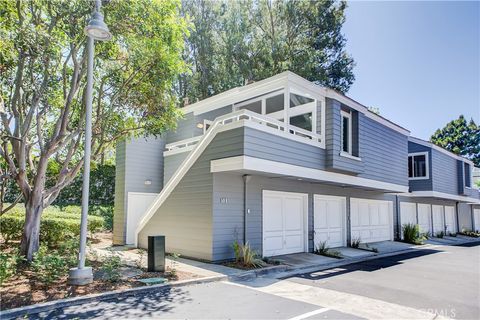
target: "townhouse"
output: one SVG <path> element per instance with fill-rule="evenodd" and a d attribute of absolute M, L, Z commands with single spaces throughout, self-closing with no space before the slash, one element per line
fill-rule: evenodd
<path fill-rule="evenodd" d="M 148 235 L 166 235 L 167 251 L 202 260 L 219 261 L 233 258 L 232 242 L 247 242 L 264 257 L 301 252 L 312 252 L 321 241 L 332 247 L 348 246 L 354 239 L 365 243 L 401 239 L 401 225 L 410 222 L 418 223 L 424 232 L 435 234 L 441 231 L 454 233 L 462 228 L 472 230 L 480 220 L 480 198 L 478 190 L 472 188 L 472 163 L 431 144 L 411 137 L 408 130 L 368 110 L 365 106 L 331 89 L 320 87 L 291 72 L 285 72 L 273 77 L 219 94 L 183 108 L 184 118 L 179 121 L 176 129 L 159 138 L 138 138 L 117 144 L 117 157 L 114 228 L 114 243 L 146 247 Z"/>

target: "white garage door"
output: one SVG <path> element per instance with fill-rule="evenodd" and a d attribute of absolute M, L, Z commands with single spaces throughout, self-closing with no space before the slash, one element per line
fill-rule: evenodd
<path fill-rule="evenodd" d="M 479 232 L 480 230 L 480 209 L 475 209 L 473 210 L 474 214 L 474 231 Z"/>
<path fill-rule="evenodd" d="M 433 230 L 433 234 L 435 235 L 440 232 L 444 232 L 444 207 L 440 205 L 432 205 L 432 210 Z"/>
<path fill-rule="evenodd" d="M 425 233 L 432 234 L 431 217 L 431 205 L 429 204 L 418 204 L 418 222 L 420 230 L 420 232 Z"/>
<path fill-rule="evenodd" d="M 407 224 L 417 224 L 417 216 L 416 212 L 417 210 L 416 203 L 401 202 L 400 205 L 400 217 L 401 227 L 402 239 L 403 237 L 403 226 Z"/>
<path fill-rule="evenodd" d="M 305 252 L 306 227 L 305 227 L 307 211 L 307 205 L 308 195 L 306 194 L 271 191 L 263 191 L 263 256 L 273 256 L 301 252 Z"/>
<path fill-rule="evenodd" d="M 145 212 L 156 198 L 157 194 L 153 193 L 145 193 L 129 192 L 127 202 L 128 200 L 126 216 L 127 214 L 126 239 L 126 244 L 135 244 L 135 232 L 139 222 L 141 218 Z"/>
<path fill-rule="evenodd" d="M 359 238 L 362 243 L 390 240 L 393 240 L 393 203 L 390 201 L 385 201 L 365 199 L 360 199 L 352 198 L 350 202 L 351 206 L 351 236 L 353 240 Z"/>
<path fill-rule="evenodd" d="M 332 196 L 314 195 L 314 245 L 317 246 L 322 242 L 326 242 L 329 248 L 346 246 L 346 197 L 340 197 Z"/>
<path fill-rule="evenodd" d="M 456 233 L 456 225 L 455 208 L 452 206 L 446 206 L 444 207 L 445 213 L 445 223 L 447 235 L 449 233 Z"/>

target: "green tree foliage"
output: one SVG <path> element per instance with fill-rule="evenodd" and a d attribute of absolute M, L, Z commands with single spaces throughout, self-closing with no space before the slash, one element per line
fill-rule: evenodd
<path fill-rule="evenodd" d="M 31 260 L 39 245 L 38 239 L 42 209 L 55 201 L 62 189 L 73 182 L 83 166 L 84 120 L 85 116 L 84 97 L 86 74 L 86 39 L 83 30 L 91 14 L 95 2 L 86 0 L 67 1 L 57 0 L 19 1 L 0 0 L 0 115 L 2 123 L 0 155 L 8 166 L 1 177 L 15 180 L 23 197 L 26 209 L 25 230 L 22 238 L 21 253 Z M 186 70 L 182 57 L 187 26 L 179 11 L 180 0 L 112 0 L 104 2 L 103 13 L 113 35 L 112 41 L 96 43 L 93 124 L 92 158 L 96 159 L 117 140 L 131 134 L 158 134 L 174 126 L 179 115 L 173 85 L 179 74 Z M 47 177 L 48 162 L 53 158 L 59 165 L 56 175 Z"/>
<path fill-rule="evenodd" d="M 296 1 L 246 0 L 230 1 L 182 0 L 183 13 L 191 22 L 190 36 L 186 41 L 185 60 L 189 62 L 191 70 L 181 76 L 178 86 L 179 96 L 193 102 L 224 91 L 233 87 L 243 85 L 247 82 L 260 80 L 287 70 L 293 71 L 311 81 L 343 92 L 347 92 L 354 79 L 353 70 L 354 64 L 353 60 L 345 51 L 345 39 L 340 30 L 345 20 L 346 2 L 294 0 Z"/>
<path fill-rule="evenodd" d="M 480 126 L 475 123 L 473 119 L 468 122 L 462 114 L 459 118 L 451 121 L 443 128 L 438 130 L 431 136 L 430 141 L 433 143 L 454 153 L 465 157 L 474 162 L 475 166 L 480 166 Z"/>

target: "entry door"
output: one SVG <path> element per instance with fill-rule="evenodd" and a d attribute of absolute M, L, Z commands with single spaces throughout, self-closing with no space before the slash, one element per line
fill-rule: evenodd
<path fill-rule="evenodd" d="M 346 198 L 342 197 L 315 195 L 314 198 L 314 247 L 318 246 L 322 242 L 326 242 L 329 248 L 346 246 L 346 230 L 345 225 L 346 217 Z"/>
<path fill-rule="evenodd" d="M 433 230 L 433 234 L 435 235 L 440 232 L 444 232 L 444 207 L 440 205 L 432 205 L 432 210 Z"/>
<path fill-rule="evenodd" d="M 480 232 L 480 209 L 475 209 L 473 210 L 474 216 L 474 231 L 479 232 Z"/>
<path fill-rule="evenodd" d="M 417 212 L 416 203 L 401 202 L 400 205 L 400 215 L 402 239 L 403 237 L 403 226 L 407 224 L 411 224 L 416 225 L 417 223 Z"/>
<path fill-rule="evenodd" d="M 365 199 L 359 199 L 351 198 L 351 233 L 352 239 L 360 238 L 360 241 L 364 243 L 380 241 L 393 240 L 393 205 L 392 201 L 385 201 Z"/>
<path fill-rule="evenodd" d="M 128 192 L 127 216 L 126 237 L 126 244 L 135 244 L 135 232 L 141 218 L 157 196 L 159 194 L 150 193 L 146 193 Z"/>
<path fill-rule="evenodd" d="M 449 233 L 456 233 L 456 227 L 455 208 L 452 206 L 446 206 L 444 207 L 445 213 L 445 223 L 447 235 Z"/>
<path fill-rule="evenodd" d="M 431 205 L 429 204 L 418 204 L 418 222 L 420 230 L 421 233 L 425 233 L 432 234 L 431 217 Z"/>
<path fill-rule="evenodd" d="M 305 226 L 308 194 L 306 194 L 271 191 L 263 191 L 263 256 L 273 256 L 301 252 L 305 252 Z"/>

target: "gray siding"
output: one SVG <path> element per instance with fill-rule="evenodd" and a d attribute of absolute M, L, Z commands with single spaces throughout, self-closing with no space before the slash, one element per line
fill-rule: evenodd
<path fill-rule="evenodd" d="M 356 114 L 354 118 L 358 117 L 353 124 L 353 128 L 358 128 L 357 132 L 352 132 L 353 136 L 353 141 L 352 145 L 354 149 L 358 149 L 358 154 L 362 161 L 355 160 L 340 156 L 341 146 L 341 118 L 340 113 L 342 106 L 337 100 L 327 99 L 326 114 L 326 161 L 327 169 L 349 172 L 356 174 L 361 177 L 403 185 L 408 185 L 408 178 L 407 171 L 408 137 L 389 128 L 371 119 L 360 113 Z"/>
<path fill-rule="evenodd" d="M 410 191 L 431 191 L 433 187 L 432 180 L 432 148 L 422 145 L 409 141 L 408 144 L 408 153 L 424 152 L 428 152 L 429 174 L 429 179 L 413 180 L 409 180 Z M 407 165 L 408 165 L 408 157 L 406 159 Z M 408 176 L 408 170 L 406 175 Z"/>
<path fill-rule="evenodd" d="M 163 159 L 163 152 L 165 145 L 164 139 L 157 139 L 153 137 L 145 138 L 141 137 L 117 143 L 116 163 L 115 207 L 114 212 L 114 244 L 125 244 L 126 212 L 128 205 L 128 192 L 155 193 L 159 193 L 163 187 L 163 170 L 164 166 Z M 151 180 L 151 185 L 145 185 L 145 180 Z"/>
<path fill-rule="evenodd" d="M 346 196 L 349 204 L 350 197 L 383 200 L 389 200 L 394 202 L 394 212 L 393 221 L 396 226 L 395 196 L 381 193 L 363 191 L 359 189 L 334 187 L 329 185 L 316 184 L 288 179 L 261 177 L 263 176 L 251 176 L 251 180 L 247 184 L 247 208 L 251 212 L 247 214 L 247 239 L 254 250 L 261 254 L 262 250 L 262 190 L 269 190 L 304 193 L 308 193 L 308 233 L 313 236 L 313 194 Z M 213 260 L 217 261 L 233 258 L 232 243 L 236 240 L 240 242 L 243 241 L 243 214 L 244 210 L 243 203 L 243 180 L 241 174 L 221 173 L 214 173 L 213 200 L 215 210 L 213 214 L 214 218 L 214 233 L 213 246 Z M 313 251 L 314 245 L 312 236 L 309 245 L 309 251 Z M 221 204 L 221 198 L 227 198 L 227 203 Z"/>
<path fill-rule="evenodd" d="M 434 149 L 432 149 L 432 171 L 433 191 L 435 191 L 452 194 L 458 195 L 458 191 L 459 189 L 458 185 L 457 166 L 457 160 L 454 158 L 444 153 Z"/>
<path fill-rule="evenodd" d="M 201 123 L 202 125 L 204 120 L 208 120 L 213 121 L 218 117 L 232 112 L 232 106 L 226 106 L 221 108 L 197 115 L 194 115 L 193 112 L 184 115 L 183 119 L 180 119 L 177 124 L 177 128 L 168 132 L 166 140 L 170 143 L 202 135 L 203 133 L 203 128 L 198 128 L 197 124 Z"/>
<path fill-rule="evenodd" d="M 177 154 L 169 155 L 164 157 L 164 184 L 166 184 L 181 164 L 186 158 L 190 153 L 191 152 L 183 152 Z"/>
<path fill-rule="evenodd" d="M 125 163 L 126 145 L 126 141 L 124 140 L 118 142 L 116 146 L 116 156 L 115 179 L 115 191 L 114 206 L 113 229 L 113 245 L 120 245 L 125 243 L 125 212 L 126 208 L 125 205 L 126 201 L 125 196 Z"/>
<path fill-rule="evenodd" d="M 167 251 L 178 253 L 184 256 L 200 259 L 212 260 L 212 241 L 214 233 L 212 226 L 212 211 L 213 178 L 210 172 L 210 161 L 217 158 L 237 156 L 241 154 L 243 142 L 243 129 L 241 128 L 218 134 L 192 167 L 188 171 L 163 204 L 156 212 L 139 234 L 139 246 L 145 248 L 147 244 L 147 236 L 160 234 L 166 236 L 166 243 Z"/>

